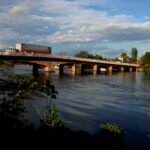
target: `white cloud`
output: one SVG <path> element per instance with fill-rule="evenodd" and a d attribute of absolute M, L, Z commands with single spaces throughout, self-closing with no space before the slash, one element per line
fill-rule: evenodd
<path fill-rule="evenodd" d="M 10 13 L 16 14 L 20 14 L 18 15 L 23 14 L 27 14 L 28 12 L 28 11 L 27 7 L 22 6 L 24 7 L 20 6 L 14 6 L 14 7 L 10 9 Z"/>
<path fill-rule="evenodd" d="M 0 45 L 6 45 L 6 43 L 11 44 L 19 41 L 23 41 L 33 43 L 42 44 L 46 44 L 71 43 L 76 45 L 82 45 L 81 43 L 89 43 L 93 46 L 91 42 L 95 43 L 101 42 L 108 43 L 113 41 L 117 42 L 124 41 L 142 41 L 150 39 L 150 22 L 148 22 L 148 17 L 144 17 L 147 19 L 147 22 L 135 22 L 133 17 L 125 14 L 111 15 L 107 12 L 103 10 L 91 8 L 90 6 L 95 6 L 100 5 L 106 1 L 108 4 L 108 0 L 71 0 L 73 1 L 63 0 L 27 0 L 21 1 L 15 0 L 11 3 L 4 3 L 0 8 L 1 11 L 0 16 L 0 35 L 4 35 L 0 37 Z M 81 44 L 77 44 L 78 41 Z"/>

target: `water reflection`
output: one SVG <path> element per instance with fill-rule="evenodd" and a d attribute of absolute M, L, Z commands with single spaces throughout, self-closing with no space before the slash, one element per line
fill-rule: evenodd
<path fill-rule="evenodd" d="M 40 71 L 38 79 L 41 80 L 50 79 L 55 86 L 59 93 L 58 97 L 54 102 L 57 104 L 59 112 L 62 117 L 64 121 L 65 125 L 75 130 L 86 130 L 92 133 L 99 131 L 99 124 L 107 122 L 116 123 L 126 130 L 129 134 L 125 137 L 128 146 L 129 145 L 134 149 L 141 149 L 141 144 L 143 149 L 150 148 L 150 143 L 146 137 L 149 132 L 150 134 L 150 117 L 148 114 L 150 111 L 150 75 L 147 73 L 138 72 L 122 73 L 117 73 L 96 75 L 92 75 L 72 76 L 68 74 L 63 76 L 59 76 L 58 72 L 48 73 L 41 73 Z M 28 100 L 28 104 L 37 105 L 43 109 L 45 108 L 45 99 L 36 94 Z M 136 145 L 132 144 L 133 138 L 135 142 L 136 140 Z M 34 116 L 34 120 L 39 117 Z"/>

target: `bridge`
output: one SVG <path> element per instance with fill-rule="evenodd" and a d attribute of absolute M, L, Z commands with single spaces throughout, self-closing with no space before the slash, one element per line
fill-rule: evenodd
<path fill-rule="evenodd" d="M 37 53 L 25 53 L 21 52 L 6 54 L 4 52 L 0 52 L 0 60 L 3 61 L 17 61 L 20 63 L 28 63 L 33 65 L 33 74 L 37 74 L 38 72 L 38 68 L 42 66 L 43 67 L 45 68 L 45 71 L 50 71 L 53 66 L 58 65 L 59 67 L 59 73 L 62 74 L 64 73 L 64 66 L 71 66 L 72 70 L 72 74 L 75 75 L 80 72 L 81 74 L 85 72 L 85 70 L 87 67 L 93 70 L 93 74 L 97 74 L 100 72 L 101 68 L 105 68 L 108 72 L 112 72 L 113 70 L 117 70 L 122 72 L 127 71 L 136 71 L 139 66 L 138 64 L 125 63 L 114 61 L 99 60 L 84 58 L 75 57 L 65 56 L 56 55 Z"/>

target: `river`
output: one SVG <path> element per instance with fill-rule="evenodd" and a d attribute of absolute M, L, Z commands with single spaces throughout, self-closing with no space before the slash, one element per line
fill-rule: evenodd
<path fill-rule="evenodd" d="M 57 72 L 51 73 L 42 73 L 42 71 L 39 75 L 39 79 L 50 79 L 52 83 L 56 88 L 59 93 L 56 100 L 54 98 L 53 102 L 56 103 L 60 115 L 63 119 L 65 126 L 66 126 L 74 130 L 85 130 L 91 133 L 95 133 L 100 130 L 99 125 L 103 123 L 114 123 L 118 125 L 124 129 L 127 133 L 124 139 L 127 149 L 141 149 L 143 150 L 150 149 L 150 139 L 147 138 L 147 135 L 150 134 L 150 74 L 141 72 L 115 73 L 111 75 L 106 74 L 96 75 L 76 75 L 78 76 L 65 75 L 60 77 Z M 28 108 L 29 112 L 34 114 L 28 118 L 38 124 L 38 116 L 35 110 L 41 110 L 46 107 L 47 103 L 45 98 L 43 98 L 41 94 L 37 93 L 33 93 L 29 98 L 26 103 L 31 108 Z M 32 73 L 27 69 L 24 68 L 22 71 L 20 68 L 14 71 L 28 74 Z"/>

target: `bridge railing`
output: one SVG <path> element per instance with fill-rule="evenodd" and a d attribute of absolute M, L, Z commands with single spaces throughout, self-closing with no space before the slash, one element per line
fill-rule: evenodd
<path fill-rule="evenodd" d="M 134 67 L 140 66 L 136 64 L 126 63 L 111 61 L 91 59 L 87 58 L 82 58 L 70 56 L 58 55 L 45 54 L 41 53 L 34 53 L 20 52 L 16 52 L 7 54 L 4 52 L 0 52 L 0 55 L 7 56 L 21 56 L 36 57 L 51 58 L 64 60 L 65 61 L 69 60 L 82 62 L 97 63 L 97 64 L 100 63 L 114 65 L 120 65 L 124 66 L 122 65 L 129 66 L 136 66 Z"/>

